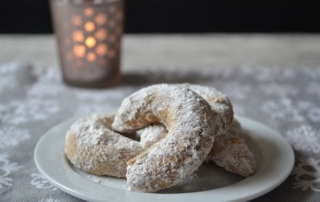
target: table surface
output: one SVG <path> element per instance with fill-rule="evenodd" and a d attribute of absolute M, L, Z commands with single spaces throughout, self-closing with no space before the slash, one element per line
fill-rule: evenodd
<path fill-rule="evenodd" d="M 320 195 L 320 62 L 320 35 L 216 35 L 206 34 L 204 35 L 125 35 L 123 43 L 122 71 L 123 79 L 116 87 L 97 90 L 93 90 L 70 87 L 62 82 L 56 51 L 55 41 L 53 35 L 0 35 L 0 201 L 76 202 L 80 200 L 59 190 L 40 173 L 35 165 L 33 153 L 38 140 L 51 128 L 70 117 L 79 116 L 99 111 L 106 111 L 117 108 L 125 97 L 145 86 L 158 83 L 194 83 L 213 87 L 228 95 L 233 105 L 235 113 L 258 121 L 279 132 L 292 147 L 295 155 L 294 168 L 286 180 L 278 187 L 252 201 L 320 201 Z"/>
<path fill-rule="evenodd" d="M 222 66 L 229 67 L 238 66 L 242 64 L 253 65 L 274 65 L 295 67 L 308 66 L 316 66 L 320 65 L 320 35 L 300 34 L 281 34 L 277 35 L 255 34 L 201 34 L 178 35 L 124 35 L 122 46 L 123 47 L 122 64 L 123 69 L 127 69 L 136 68 L 142 66 L 157 66 L 165 68 L 177 67 L 192 68 L 207 66 Z M 53 35 L 0 35 L 0 64 L 19 59 L 47 66 L 58 66 L 58 60 L 55 39 Z"/>

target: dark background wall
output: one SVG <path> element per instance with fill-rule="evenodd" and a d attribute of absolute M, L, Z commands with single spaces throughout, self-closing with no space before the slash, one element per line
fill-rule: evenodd
<path fill-rule="evenodd" d="M 281 0 L 276 1 L 260 0 L 126 0 L 126 18 L 125 31 L 128 33 L 188 33 L 211 32 L 306 32 L 310 33 L 320 32 L 320 10 L 315 1 L 305 0 L 307 1 Z M 51 33 L 52 30 L 48 0 L 9 0 L 11 1 L 0 0 L 0 33 Z"/>

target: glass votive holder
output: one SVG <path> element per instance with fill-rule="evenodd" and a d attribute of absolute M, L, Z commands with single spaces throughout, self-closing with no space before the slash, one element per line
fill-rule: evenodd
<path fill-rule="evenodd" d="M 74 86 L 88 88 L 99 88 L 111 86 L 117 83 L 121 78 L 120 68 L 121 50 L 121 41 L 123 30 L 123 23 L 124 15 L 123 0 L 50 0 L 51 13 L 53 22 L 53 27 L 57 38 L 58 52 L 63 79 L 65 83 Z"/>

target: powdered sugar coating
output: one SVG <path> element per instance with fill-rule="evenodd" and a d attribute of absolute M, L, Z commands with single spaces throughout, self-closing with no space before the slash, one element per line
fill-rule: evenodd
<path fill-rule="evenodd" d="M 65 152 L 67 157 L 73 165 L 86 172 L 97 175 L 106 175 L 118 177 L 125 177 L 126 171 L 126 162 L 134 157 L 143 151 L 143 149 L 138 141 L 133 140 L 111 130 L 110 128 L 114 115 L 105 113 L 98 113 L 85 117 L 81 118 L 71 125 L 70 129 L 67 132 L 65 144 Z"/>
<path fill-rule="evenodd" d="M 213 115 L 214 121 L 219 127 L 216 127 L 215 135 L 219 135 L 224 133 L 231 125 L 233 122 L 233 108 L 231 103 L 228 97 L 214 88 L 210 87 L 193 84 L 177 84 L 178 86 L 188 88 L 195 92 L 207 101 L 211 108 L 211 111 Z M 167 133 L 167 131 L 163 125 L 153 125 L 155 126 L 150 126 L 140 130 L 136 132 L 140 137 L 140 142 L 144 148 L 148 148 L 154 143 L 159 141 L 165 137 Z"/>
<path fill-rule="evenodd" d="M 233 112 L 232 105 L 227 96 L 213 88 L 209 87 L 191 84 L 180 85 L 186 87 L 196 92 L 208 102 L 211 107 L 211 112 L 218 115 L 213 117 L 215 118 L 215 123 L 219 125 L 218 130 L 215 134 L 224 134 L 216 137 L 213 147 L 207 158 L 211 160 L 228 171 L 247 177 L 251 175 L 255 172 L 255 160 L 253 154 L 249 149 L 243 137 L 243 132 L 239 122 L 235 121 L 233 123 Z M 165 127 L 161 125 L 154 125 L 141 130 L 137 133 L 140 135 L 142 147 L 147 148 L 164 138 L 167 134 L 167 131 Z"/>
<path fill-rule="evenodd" d="M 224 134 L 220 136 L 216 137 L 213 147 L 208 157 L 219 166 L 230 172 L 241 175 L 247 177 L 255 173 L 256 167 L 254 156 L 248 147 L 244 138 L 245 135 L 239 122 L 235 120 L 229 130 Z"/>
<path fill-rule="evenodd" d="M 247 177 L 255 173 L 256 167 L 254 156 L 248 147 L 245 140 L 245 135 L 243 131 L 239 122 L 236 119 L 229 129 L 222 135 L 216 137 L 211 151 L 208 156 L 208 160 L 212 161 L 217 165 L 221 167 L 230 172 Z M 147 148 L 164 138 L 167 134 L 167 131 L 165 127 L 161 125 L 154 125 L 137 131 L 141 138 L 140 142 L 142 147 Z"/>
<path fill-rule="evenodd" d="M 168 132 L 164 126 L 159 124 L 158 125 L 154 125 L 141 129 L 136 132 L 138 137 L 139 137 L 141 146 L 145 149 L 149 148 L 150 147 L 154 144 L 165 138 L 168 133 Z"/>
<path fill-rule="evenodd" d="M 170 187 L 176 184 L 199 168 L 199 167 L 206 158 L 212 147 L 214 139 L 214 134 L 211 130 L 216 130 L 217 125 L 214 123 L 210 107 L 204 99 L 194 92 L 186 88 L 173 85 L 163 84 L 159 84 L 144 88 L 136 92 L 124 99 L 115 117 L 112 128 L 121 132 L 127 132 L 145 127 L 151 124 L 161 123 L 164 124 L 168 131 L 168 135 L 163 139 L 128 162 L 126 178 L 131 190 L 145 192 L 153 192 Z"/>
<path fill-rule="evenodd" d="M 198 85 L 194 84 L 184 84 L 184 86 L 192 90 L 198 94 L 206 100 L 209 104 L 211 108 L 212 113 L 216 115 L 217 116 L 214 116 L 215 120 L 214 121 L 221 127 L 217 127 L 217 129 L 216 134 L 219 135 L 224 133 L 230 126 L 233 122 L 233 108 L 231 103 L 229 99 L 226 95 L 211 87 Z"/>

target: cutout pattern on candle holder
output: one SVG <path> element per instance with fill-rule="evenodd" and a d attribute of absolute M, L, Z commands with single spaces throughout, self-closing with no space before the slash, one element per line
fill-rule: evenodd
<path fill-rule="evenodd" d="M 86 87 L 89 82 L 91 86 L 108 86 L 104 83 L 116 83 L 120 78 L 120 59 L 121 39 L 123 27 L 123 0 L 104 0 L 98 3 L 96 2 L 77 3 L 67 2 L 60 0 L 51 0 L 55 30 L 58 40 L 58 45 L 59 53 L 63 76 L 63 80 L 71 85 L 82 86 Z"/>
<path fill-rule="evenodd" d="M 70 19 L 66 24 L 65 29 L 69 29 L 70 37 L 71 40 L 67 40 L 60 46 L 65 46 L 69 44 L 69 50 L 65 57 L 69 62 L 74 62 L 75 67 L 84 67 L 88 63 L 92 63 L 96 62 L 100 66 L 105 65 L 107 60 L 114 58 L 119 54 L 120 44 L 118 39 L 122 34 L 122 24 L 123 14 L 122 10 L 115 5 L 110 5 L 108 9 L 102 10 L 98 7 L 90 7 L 77 10 L 77 12 L 71 13 Z"/>

